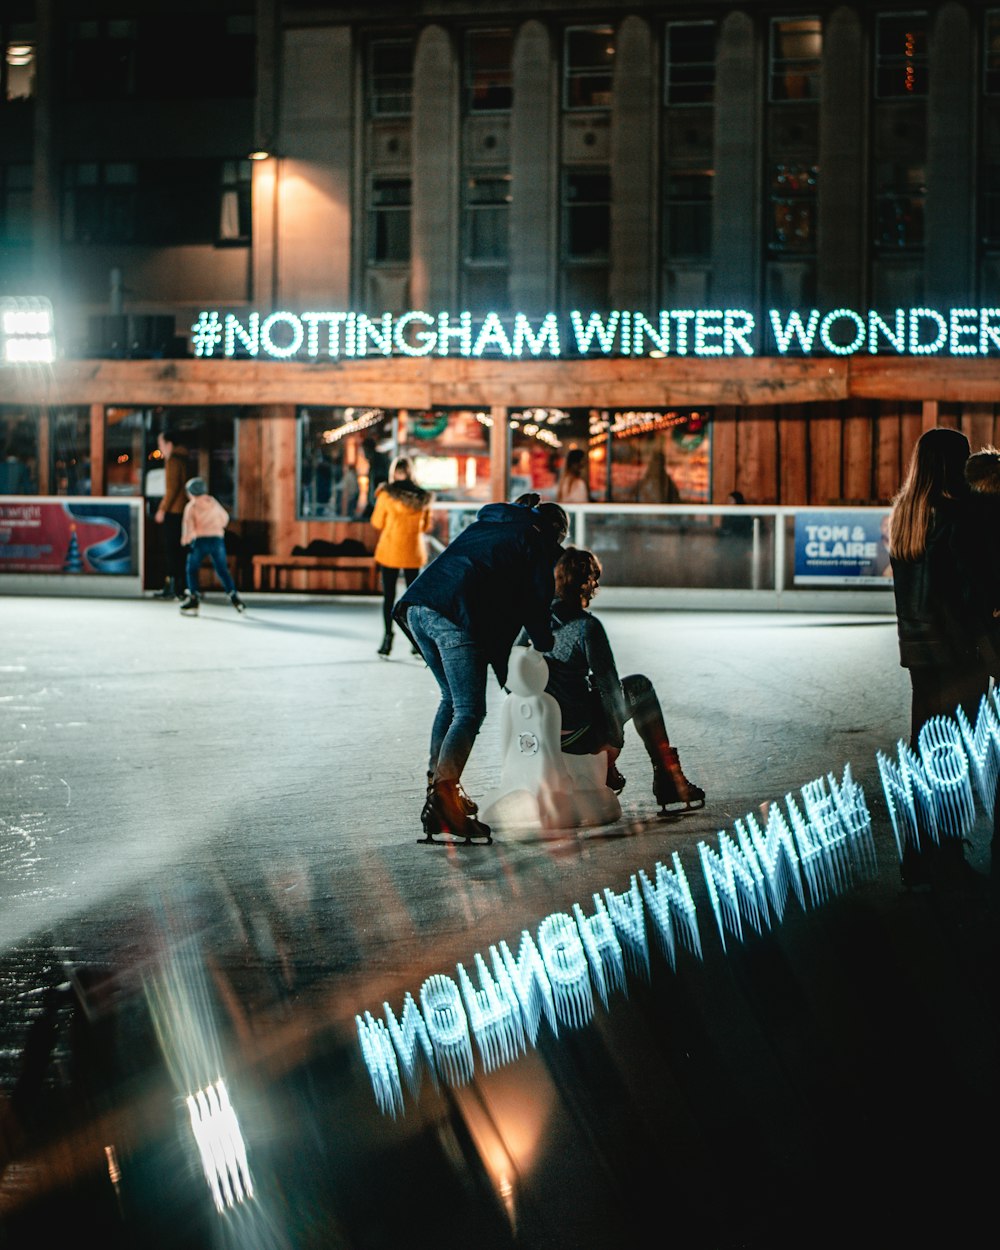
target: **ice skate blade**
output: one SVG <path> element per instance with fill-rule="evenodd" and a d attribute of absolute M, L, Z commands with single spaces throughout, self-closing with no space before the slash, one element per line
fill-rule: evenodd
<path fill-rule="evenodd" d="M 696 811 L 705 807 L 705 799 L 691 801 L 679 800 L 673 800 L 671 806 L 661 804 L 658 814 L 660 816 L 675 816 L 683 814 L 690 811 Z"/>
<path fill-rule="evenodd" d="M 485 838 L 467 838 L 459 834 L 450 834 L 443 830 L 432 831 L 425 828 L 423 838 L 417 838 L 418 843 L 430 843 L 436 846 L 492 846 L 492 834 L 486 834 Z"/>

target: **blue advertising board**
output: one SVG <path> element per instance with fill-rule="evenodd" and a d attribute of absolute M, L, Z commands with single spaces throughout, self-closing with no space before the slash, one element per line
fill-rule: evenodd
<path fill-rule="evenodd" d="M 794 547 L 794 585 L 876 586 L 884 588 L 893 584 L 887 544 L 889 509 L 837 509 L 826 511 L 810 511 L 795 514 Z"/>

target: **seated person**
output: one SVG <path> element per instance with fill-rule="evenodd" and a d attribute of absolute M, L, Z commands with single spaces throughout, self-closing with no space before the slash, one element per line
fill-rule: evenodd
<path fill-rule="evenodd" d="M 551 606 L 551 626 L 556 644 L 546 653 L 550 674 L 546 690 L 558 701 L 562 716 L 562 751 L 572 754 L 588 754 L 603 751 L 607 754 L 607 785 L 618 795 L 626 784 L 615 763 L 624 742 L 624 724 L 631 718 L 653 764 L 653 792 L 662 810 L 671 804 L 683 803 L 687 809 L 704 805 L 705 792 L 688 781 L 680 767 L 677 751 L 669 742 L 659 702 L 648 677 L 636 674 L 619 679 L 612 650 L 601 622 L 586 609 L 596 593 L 602 569 L 597 556 L 587 549 L 566 548 L 554 567 L 556 597 Z"/>

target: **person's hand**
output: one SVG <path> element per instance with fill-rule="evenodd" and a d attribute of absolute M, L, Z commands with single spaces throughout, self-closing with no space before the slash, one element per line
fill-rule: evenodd
<path fill-rule="evenodd" d="M 165 512 L 161 507 L 156 511 L 154 519 L 157 524 L 162 524 L 165 518 Z"/>

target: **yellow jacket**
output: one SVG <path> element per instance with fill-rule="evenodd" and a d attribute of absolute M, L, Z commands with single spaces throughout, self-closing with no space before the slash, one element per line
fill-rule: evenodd
<path fill-rule="evenodd" d="M 430 529 L 431 521 L 430 511 L 433 495 L 410 480 L 399 480 L 380 484 L 376 492 L 375 506 L 370 519 L 371 526 L 381 531 L 374 553 L 375 562 L 387 568 L 408 569 L 423 567 L 427 560 L 425 544 L 422 535 Z"/>

